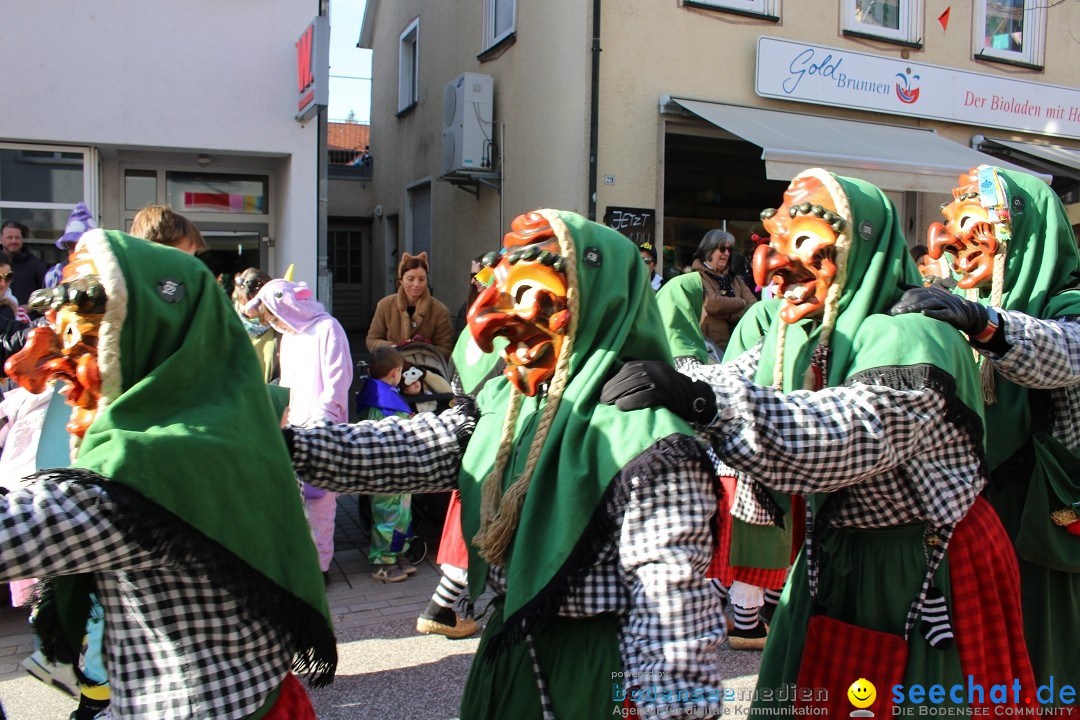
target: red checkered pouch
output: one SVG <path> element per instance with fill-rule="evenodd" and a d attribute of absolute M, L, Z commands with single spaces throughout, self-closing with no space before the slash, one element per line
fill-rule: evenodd
<path fill-rule="evenodd" d="M 878 720 L 890 719 L 893 705 L 891 687 L 903 683 L 909 645 L 901 635 L 868 629 L 818 614 L 810 618 L 798 675 L 796 708 L 803 707 L 806 715 L 820 715 L 822 711 L 816 708 L 827 708 L 822 716 L 834 719 L 847 717 L 857 710 L 871 711 Z M 867 708 L 857 708 L 849 701 L 848 690 L 860 677 L 869 680 L 876 689 L 876 699 Z M 869 717 L 869 713 L 862 712 L 853 717 Z"/>

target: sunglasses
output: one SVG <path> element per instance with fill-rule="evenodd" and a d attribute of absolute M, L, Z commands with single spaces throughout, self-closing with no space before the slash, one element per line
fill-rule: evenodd
<path fill-rule="evenodd" d="M 14 272 L 12 270 L 11 272 L 5 273 L 0 274 L 0 280 L 2 280 L 9 283 L 13 280 L 14 276 Z"/>
<path fill-rule="evenodd" d="M 650 257 L 648 257 L 642 256 L 642 260 L 647 264 L 654 264 L 655 260 Z"/>
<path fill-rule="evenodd" d="M 242 281 L 238 276 L 234 278 L 234 287 L 244 289 L 249 297 L 254 297 L 265 283 L 264 283 L 257 279 L 250 279 L 246 281 Z"/>
<path fill-rule="evenodd" d="M 732 247 L 730 246 L 720 246 L 716 248 L 718 251 L 731 253 L 730 252 L 732 251 Z"/>

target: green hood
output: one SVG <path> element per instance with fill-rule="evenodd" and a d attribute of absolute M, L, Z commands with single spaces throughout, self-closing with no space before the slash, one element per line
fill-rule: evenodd
<path fill-rule="evenodd" d="M 565 388 L 535 465 L 514 538 L 506 555 L 507 593 L 505 607 L 508 628 L 525 628 L 539 615 L 553 611 L 567 589 L 567 580 L 593 562 L 588 552 L 594 545 L 610 484 L 623 467 L 659 439 L 672 435 L 691 436 L 690 426 L 662 408 L 625 412 L 599 402 L 601 387 L 623 361 L 630 359 L 671 360 L 646 267 L 635 244 L 619 233 L 572 213 L 542 210 L 563 247 L 572 247 L 576 257 L 576 278 L 569 272 L 571 296 L 576 294 L 579 309 Z M 488 565 L 477 553 L 472 542 L 481 524 L 482 484 L 494 466 L 511 394 L 511 384 L 502 375 L 486 384 L 478 399 L 482 414 L 464 457 L 460 479 L 463 533 L 469 544 L 470 590 L 474 597 L 483 591 Z M 512 453 L 503 482 L 504 491 L 523 471 L 542 411 L 550 399 L 546 396 L 524 397 L 513 436 Z"/>
<path fill-rule="evenodd" d="M 95 230 L 81 240 L 94 259 L 108 300 L 98 346 L 105 405 L 82 439 L 74 465 L 105 477 L 104 486 L 117 505 L 116 522 L 127 534 L 192 573 L 206 574 L 232 592 L 249 611 L 284 631 L 298 656 L 297 669 L 314 672 L 316 684 L 332 679 L 337 653 L 324 588 L 300 493 L 252 344 L 228 300 L 203 262 L 184 253 L 116 232 Z M 60 619 L 82 638 L 86 576 L 54 578 L 58 598 L 72 598 L 69 608 L 59 607 Z"/>
<path fill-rule="evenodd" d="M 1080 262 L 1075 237 L 1064 207 L 1056 194 L 1044 181 L 1024 173 L 994 168 L 1003 180 L 1009 203 L 1011 237 L 1007 245 L 1001 308 L 1017 311 L 1039 319 L 1048 319 L 1080 314 Z M 1027 389 L 995 375 L 994 383 L 996 402 L 987 406 L 988 460 L 991 470 L 997 468 L 1025 444 L 1033 431 Z M 990 304 L 989 290 L 979 293 L 980 303 Z M 964 295 L 966 291 L 957 289 L 956 293 Z"/>

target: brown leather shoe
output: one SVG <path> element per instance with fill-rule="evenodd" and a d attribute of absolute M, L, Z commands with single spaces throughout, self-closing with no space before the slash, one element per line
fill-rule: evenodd
<path fill-rule="evenodd" d="M 423 617 L 417 618 L 416 627 L 417 632 L 424 634 L 440 634 L 452 639 L 458 639 L 470 636 L 477 631 L 478 625 L 475 620 L 455 615 L 455 622 L 453 626 L 442 623 L 435 620 Z"/>

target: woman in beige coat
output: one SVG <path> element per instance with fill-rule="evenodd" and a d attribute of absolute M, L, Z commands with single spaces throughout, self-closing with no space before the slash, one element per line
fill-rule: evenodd
<path fill-rule="evenodd" d="M 428 264 L 426 251 L 414 256 L 404 253 L 397 272 L 399 287 L 397 293 L 383 298 L 376 307 L 366 339 L 366 348 L 371 351 L 380 346 L 389 345 L 396 346 L 412 340 L 430 343 L 448 359 L 453 346 L 453 328 L 448 308 L 441 302 L 431 296 L 428 287 Z"/>
<path fill-rule="evenodd" d="M 732 268 L 735 237 L 724 230 L 714 229 L 707 232 L 702 239 L 695 254 L 692 269 L 701 275 L 704 292 L 703 307 L 700 323 L 703 334 L 722 352 L 726 349 L 732 329 L 746 311 L 758 299 L 746 283 Z"/>

